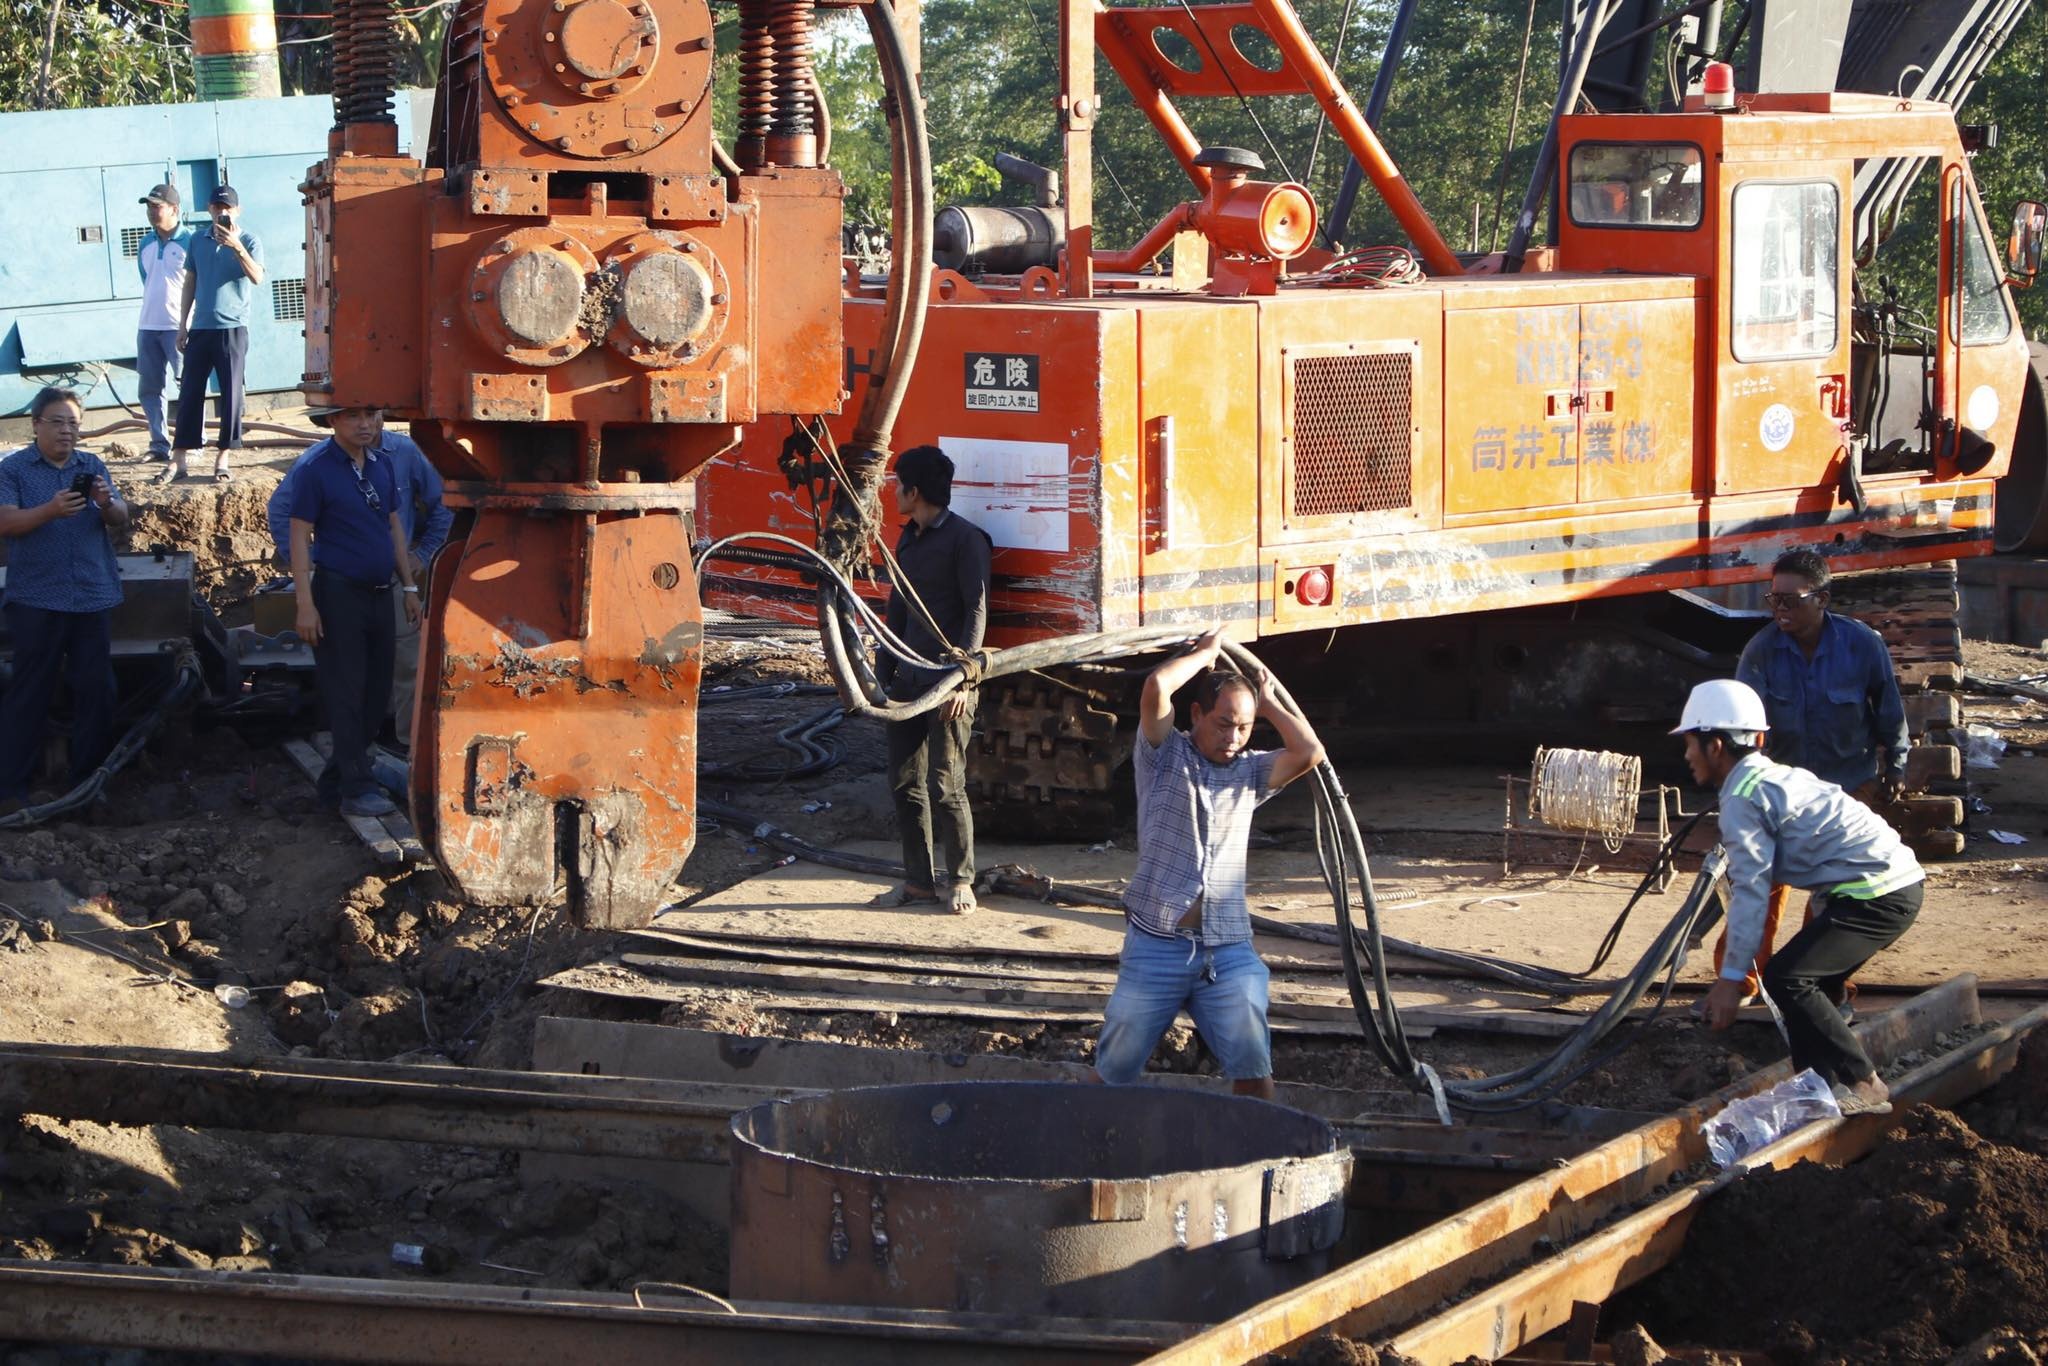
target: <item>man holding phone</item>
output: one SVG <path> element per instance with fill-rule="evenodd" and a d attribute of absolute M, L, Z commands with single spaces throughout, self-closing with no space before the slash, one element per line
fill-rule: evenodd
<path fill-rule="evenodd" d="M 74 393 L 47 386 L 30 402 L 34 443 L 0 459 L 0 537 L 9 541 L 4 613 L 14 647 L 14 676 L 0 702 L 0 807 L 18 808 L 26 797 L 59 677 L 68 684 L 73 714 L 69 752 L 71 785 L 89 777 L 108 751 L 114 699 L 109 614 L 123 597 L 111 535 L 129 526 L 130 510 L 115 494 L 105 464 L 77 444 L 83 409 Z"/>
<path fill-rule="evenodd" d="M 218 378 L 218 446 L 213 477 L 222 483 L 230 479 L 228 452 L 241 446 L 248 325 L 255 287 L 265 281 L 261 241 L 238 226 L 240 208 L 238 192 L 225 184 L 214 191 L 209 201 L 210 229 L 191 235 L 176 342 L 184 360 L 171 467 L 160 476 L 165 483 L 187 475 L 187 453 L 205 444 L 204 405 L 209 381 Z"/>

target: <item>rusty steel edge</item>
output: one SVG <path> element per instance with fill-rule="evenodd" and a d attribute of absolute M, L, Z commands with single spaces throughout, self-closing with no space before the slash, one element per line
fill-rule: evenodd
<path fill-rule="evenodd" d="M 1729 1102 L 1789 1077 L 1789 1064 L 1780 1062 L 1588 1151 L 1558 1169 L 1532 1177 L 1459 1213 L 1161 1352 L 1152 1362 L 1183 1366 L 1249 1363 L 1327 1329 L 1366 1339 L 1420 1318 L 1441 1300 L 1551 1245 L 1568 1244 L 1626 1205 L 1636 1203 L 1707 1155 L 1699 1123 Z M 1964 973 L 1857 1027 L 1859 1037 L 1881 1067 L 1888 1058 L 1931 1046 L 1939 1035 L 1980 1020 L 1976 978 Z"/>
<path fill-rule="evenodd" d="M 1125 1362 L 1139 1359 L 1186 1325 L 1104 1324 L 1017 1316 L 750 1305 L 737 1310 L 637 1301 L 634 1296 L 479 1286 L 431 1287 L 360 1279 L 51 1264 L 0 1259 L 0 1340 L 84 1343 L 179 1351 L 217 1351 L 229 1343 L 237 1353 L 351 1362 L 412 1363 L 422 1366 L 554 1366 L 573 1361 L 747 1362 L 751 1366 L 814 1366 L 821 1361 L 853 1363 Z"/>

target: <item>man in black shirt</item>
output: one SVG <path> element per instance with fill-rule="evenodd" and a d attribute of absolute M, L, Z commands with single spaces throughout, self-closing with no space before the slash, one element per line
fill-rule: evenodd
<path fill-rule="evenodd" d="M 886 609 L 886 623 L 914 652 L 933 662 L 946 662 L 954 650 L 971 651 L 981 648 L 987 622 L 991 543 L 985 531 L 949 509 L 954 464 L 937 446 L 918 446 L 902 453 L 895 467 L 897 509 L 907 520 L 895 552 L 909 591 L 893 590 Z M 890 785 L 904 852 L 906 881 L 870 903 L 880 908 L 941 901 L 941 888 L 934 859 L 932 811 L 938 808 L 947 862 L 944 902 L 955 915 L 975 911 L 972 820 L 965 791 L 965 758 L 976 705 L 976 691 L 962 688 L 921 716 L 886 725 Z M 890 700 L 903 701 L 922 695 L 942 675 L 902 663 L 883 650 L 877 673 Z"/>

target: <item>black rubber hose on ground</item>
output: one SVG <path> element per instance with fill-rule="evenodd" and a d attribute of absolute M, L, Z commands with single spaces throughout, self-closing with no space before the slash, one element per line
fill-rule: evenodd
<path fill-rule="evenodd" d="M 194 694 L 204 684 L 198 660 L 190 650 L 182 650 L 177 660 L 177 671 L 160 698 L 125 734 L 93 773 L 68 792 L 49 802 L 25 808 L 0 818 L 0 830 L 26 829 L 85 807 L 99 796 L 112 776 L 132 762 L 172 710 Z"/>

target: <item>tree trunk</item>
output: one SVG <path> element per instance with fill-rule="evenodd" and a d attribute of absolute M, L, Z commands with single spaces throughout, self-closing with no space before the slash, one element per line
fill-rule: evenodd
<path fill-rule="evenodd" d="M 64 0 L 51 0 L 38 75 L 36 100 L 38 108 L 50 108 L 53 102 L 54 92 L 51 82 L 51 76 L 55 45 L 61 12 Z"/>

